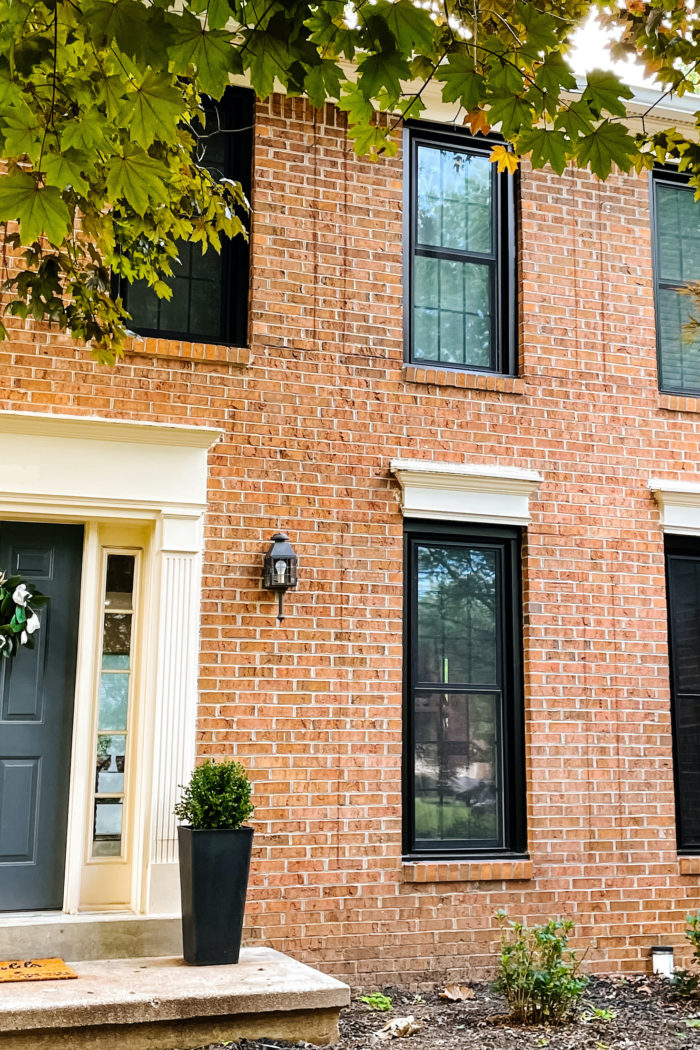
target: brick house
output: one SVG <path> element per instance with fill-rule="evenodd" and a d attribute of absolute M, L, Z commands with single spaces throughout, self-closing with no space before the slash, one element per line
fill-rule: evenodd
<path fill-rule="evenodd" d="M 700 646 L 700 381 L 693 348 L 680 338 L 685 303 L 675 289 L 700 274 L 700 207 L 673 174 L 612 176 L 605 184 L 582 172 L 523 171 L 517 182 L 495 174 L 480 143 L 434 118 L 403 135 L 401 155 L 375 163 L 353 157 L 339 112 L 276 96 L 249 113 L 241 96 L 232 110 L 234 135 L 212 163 L 252 176 L 253 224 L 250 258 L 240 244 L 222 262 L 188 258 L 171 307 L 158 309 L 135 289 L 128 300 L 144 335 L 115 368 L 102 367 L 57 332 L 15 321 L 11 343 L 1 344 L 3 468 L 0 557 L 47 591 L 58 580 L 65 607 L 51 606 L 40 649 L 3 668 L 0 901 L 8 926 L 46 923 L 164 929 L 178 908 L 173 799 L 195 756 L 237 756 L 254 780 L 256 844 L 248 908 L 248 944 L 268 944 L 362 985 L 432 974 L 475 975 L 492 965 L 497 908 L 530 919 L 572 915 L 595 971 L 644 970 L 652 944 L 671 943 L 682 962 L 684 915 L 700 905 Z M 288 533 L 299 557 L 299 581 L 278 627 L 274 595 L 262 589 L 262 558 L 279 527 Z M 678 103 L 676 123 L 691 128 L 692 112 Z"/>

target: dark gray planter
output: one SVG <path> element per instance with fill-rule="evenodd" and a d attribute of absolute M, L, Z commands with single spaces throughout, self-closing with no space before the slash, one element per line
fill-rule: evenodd
<path fill-rule="evenodd" d="M 245 827 L 234 830 L 197 830 L 181 825 L 178 829 L 180 878 L 182 909 L 183 952 L 184 960 L 191 965 L 212 965 L 237 963 L 239 956 L 253 836 L 253 828 Z"/>

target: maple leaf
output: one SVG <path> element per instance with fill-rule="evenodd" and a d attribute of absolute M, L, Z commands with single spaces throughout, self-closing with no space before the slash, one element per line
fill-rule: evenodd
<path fill-rule="evenodd" d="M 517 170 L 520 158 L 513 152 L 502 145 L 495 145 L 488 159 L 497 164 L 497 169 L 499 173 L 507 170 L 511 175 Z"/>
<path fill-rule="evenodd" d="M 473 134 L 481 133 L 486 136 L 491 130 L 491 126 L 488 121 L 486 113 L 480 108 L 469 111 L 464 118 L 464 124 L 469 127 Z"/>

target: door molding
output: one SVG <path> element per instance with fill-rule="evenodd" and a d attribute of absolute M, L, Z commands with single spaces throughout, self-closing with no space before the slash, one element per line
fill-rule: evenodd
<path fill-rule="evenodd" d="M 134 872 L 131 899 L 123 907 L 137 912 L 163 914 L 178 911 L 176 825 L 172 812 L 177 786 L 188 776 L 194 757 L 204 512 L 206 508 L 207 453 L 222 434 L 213 428 L 136 423 L 96 418 L 0 412 L 0 432 L 21 436 L 13 445 L 11 469 L 4 473 L 0 502 L 0 518 L 30 521 L 68 521 L 86 525 L 81 596 L 64 910 L 71 913 L 81 910 L 80 875 L 87 842 L 89 783 L 93 768 L 92 714 L 98 591 L 100 523 L 147 526 L 152 540 L 143 589 L 150 595 L 149 636 L 144 638 L 138 782 L 134 796 L 133 848 Z"/>

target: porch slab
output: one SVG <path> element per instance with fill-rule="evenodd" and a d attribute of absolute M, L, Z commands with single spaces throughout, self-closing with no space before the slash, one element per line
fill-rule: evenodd
<path fill-rule="evenodd" d="M 345 984 L 269 948 L 246 948 L 237 965 L 193 967 L 177 957 L 79 962 L 70 964 L 78 974 L 77 980 L 4 984 L 0 998 L 0 1047 L 4 1050 L 150 1050 L 190 1050 L 212 1042 L 261 1037 L 324 1044 L 336 1041 L 339 1010 L 350 1002 L 350 990 Z"/>

